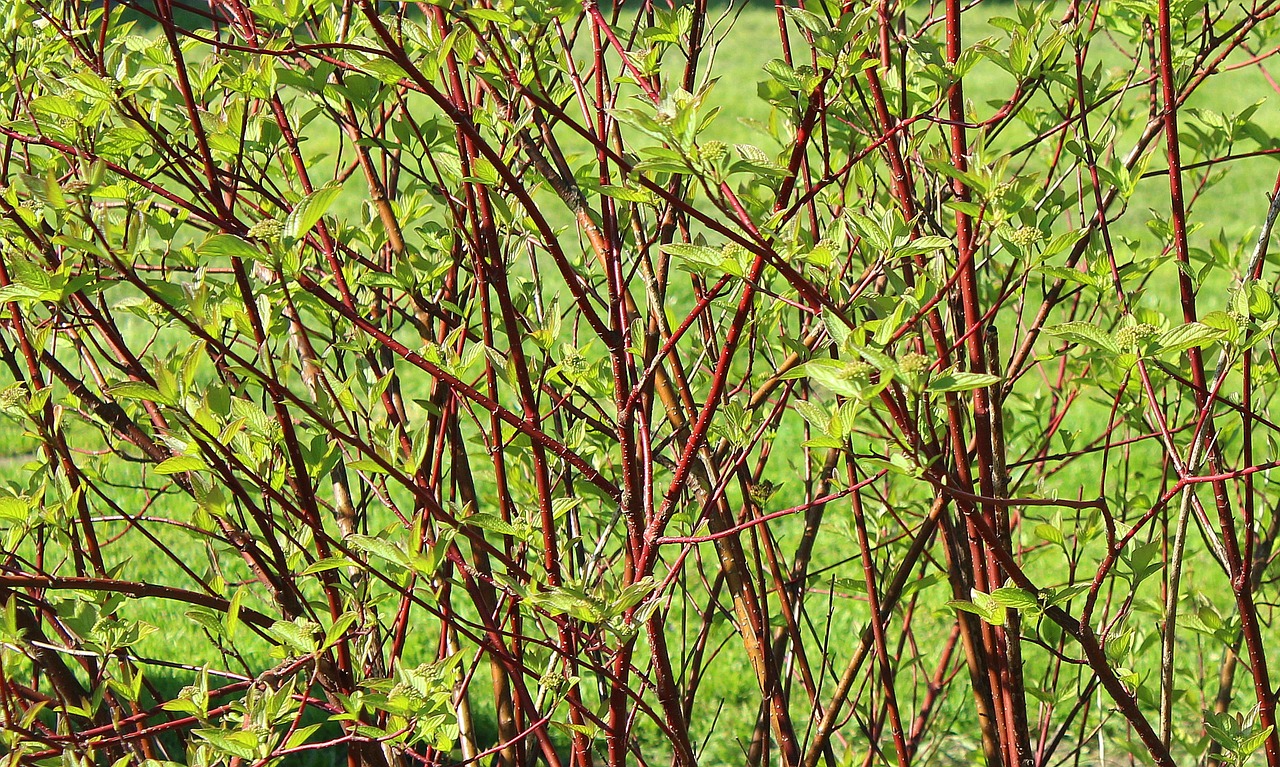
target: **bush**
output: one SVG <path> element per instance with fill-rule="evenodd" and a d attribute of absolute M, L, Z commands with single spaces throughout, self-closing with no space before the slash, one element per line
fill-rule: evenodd
<path fill-rule="evenodd" d="M 1043 766 L 1067 761 L 1280 764 L 1272 677 L 1277 414 L 1269 173 L 1277 119 L 1263 104 L 1280 6 L 1173 1 L 973 5 L 785 3 L 777 7 L 497 1 L 486 5 L 268 0 L 211 4 L 11 0 L 0 9 L 4 57 L 0 213 L 4 449 L 0 512 L 0 703 L 7 765 L 331 763 L 552 765 L 976 763 Z"/>

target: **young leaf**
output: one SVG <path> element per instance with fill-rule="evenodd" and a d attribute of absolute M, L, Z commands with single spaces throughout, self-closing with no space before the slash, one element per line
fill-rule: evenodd
<path fill-rule="evenodd" d="M 249 242 L 237 236 L 229 234 L 216 234 L 206 240 L 197 247 L 197 253 L 204 257 L 236 257 L 248 259 L 260 259 L 263 255 L 263 251 Z"/>
<path fill-rule="evenodd" d="M 1084 322 L 1069 322 L 1044 329 L 1045 333 L 1061 338 L 1072 343 L 1078 343 L 1117 354 L 1121 351 L 1118 345 L 1106 332 L 1094 325 Z"/>
<path fill-rule="evenodd" d="M 1156 344 L 1161 352 L 1181 352 L 1194 347 L 1203 347 L 1226 336 L 1226 331 L 1197 322 L 1193 322 L 1174 327 L 1156 337 Z"/>
<path fill-rule="evenodd" d="M 208 470 L 208 466 L 200 457 L 191 455 L 179 455 L 167 459 L 156 465 L 153 469 L 154 473 L 166 475 L 186 472 Z"/>
<path fill-rule="evenodd" d="M 306 235 L 317 222 L 321 219 L 336 200 L 341 191 L 341 186 L 337 184 L 329 184 L 315 191 L 302 199 L 288 216 L 284 223 L 283 236 L 290 239 L 297 239 Z"/>
<path fill-rule="evenodd" d="M 982 374 L 963 371 L 951 371 L 938 376 L 931 380 L 928 386 L 929 391 L 939 393 L 969 391 L 993 385 L 1001 380 L 999 376 L 988 374 Z"/>
<path fill-rule="evenodd" d="M 112 386 L 105 390 L 107 394 L 116 399 L 127 399 L 153 402 L 159 404 L 173 406 L 177 404 L 175 399 L 163 395 L 159 390 L 148 384 L 137 381 L 127 381 Z"/>

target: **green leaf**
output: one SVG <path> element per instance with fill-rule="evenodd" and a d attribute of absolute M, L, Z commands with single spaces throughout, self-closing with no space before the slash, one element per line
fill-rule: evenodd
<path fill-rule="evenodd" d="M 1105 284 L 1106 280 L 1091 272 L 1087 272 L 1060 266 L 1040 265 L 1035 270 L 1053 278 L 1101 289 Z"/>
<path fill-rule="evenodd" d="M 1034 594 L 1026 590 L 1014 587 L 1000 587 L 991 592 L 990 596 L 997 604 L 1007 608 L 1036 611 L 1040 609 L 1039 602 Z"/>
<path fill-rule="evenodd" d="M 240 587 L 235 592 L 229 601 L 228 609 L 224 620 L 227 636 L 231 637 L 235 634 L 240 622 L 240 614 L 243 601 L 247 591 L 244 587 Z"/>
<path fill-rule="evenodd" d="M 342 556 L 335 556 L 318 560 L 300 572 L 299 575 L 310 575 L 333 570 L 355 564 L 347 558 Z"/>
<path fill-rule="evenodd" d="M 633 203 L 653 205 L 659 204 L 660 200 L 656 195 L 646 189 L 632 188 L 622 186 L 602 185 L 599 189 L 600 193 L 611 198 Z"/>
<path fill-rule="evenodd" d="M 225 627 L 219 615 L 213 611 L 207 608 L 196 606 L 184 612 L 185 616 L 201 626 L 213 636 L 217 637 L 225 635 Z"/>
<path fill-rule="evenodd" d="M 366 554 L 372 555 L 405 569 L 410 568 L 410 559 L 406 553 L 389 541 L 377 537 L 362 535 L 352 535 L 347 538 L 348 544 L 353 548 Z"/>
<path fill-rule="evenodd" d="M 153 470 L 156 474 L 168 475 L 192 471 L 208 470 L 208 466 L 200 457 L 191 455 L 180 455 L 166 459 L 155 466 Z"/>
<path fill-rule="evenodd" d="M 316 652 L 318 646 L 314 635 L 320 627 L 314 622 L 300 618 L 293 621 L 277 621 L 266 631 L 286 647 L 301 654 L 306 655 Z"/>
<path fill-rule="evenodd" d="M 985 620 L 989 617 L 989 612 L 975 603 L 964 600 L 949 600 L 944 606 L 950 608 L 954 611 L 959 612 L 966 612 L 977 615 Z"/>
<path fill-rule="evenodd" d="M 995 625 L 1004 625 L 1007 616 L 1005 606 L 999 603 L 993 595 L 974 590 L 972 590 L 973 601 L 955 600 L 947 602 L 946 606 L 958 611 L 970 612 L 979 616 L 986 622 Z"/>
<path fill-rule="evenodd" d="M 348 461 L 346 465 L 348 469 L 367 473 L 384 474 L 390 473 L 390 469 L 371 459 L 356 459 L 358 460 Z"/>
<path fill-rule="evenodd" d="M 680 260 L 678 266 L 681 270 L 709 277 L 724 274 L 733 264 L 733 259 L 726 257 L 724 249 L 688 244 L 671 244 L 662 246 L 663 252 Z"/>
<path fill-rule="evenodd" d="M 463 179 L 466 181 L 477 183 L 487 186 L 497 186 L 500 182 L 500 177 L 497 170 L 490 161 L 482 157 L 477 157 L 472 161 L 471 168 L 471 175 Z"/>
<path fill-rule="evenodd" d="M 854 398 L 860 397 L 870 386 L 865 371 L 853 364 L 831 359 L 817 359 L 808 362 L 801 366 L 805 377 L 839 395 Z"/>
<path fill-rule="evenodd" d="M 237 236 L 229 234 L 216 234 L 206 240 L 197 247 L 196 251 L 198 255 L 205 257 L 236 257 L 248 259 L 261 259 L 264 254 L 262 250 L 249 242 Z"/>
<path fill-rule="evenodd" d="M 1274 726 L 1269 726 L 1254 733 L 1244 737 L 1240 740 L 1237 748 L 1235 749 L 1241 757 L 1246 757 L 1262 747 L 1273 730 Z"/>
<path fill-rule="evenodd" d="M 668 244 L 661 247 L 662 252 L 676 257 L 710 265 L 718 266 L 723 259 L 722 249 L 688 244 Z"/>
<path fill-rule="evenodd" d="M 509 535 L 518 536 L 523 531 L 495 514 L 484 512 L 478 512 L 467 517 L 463 520 L 464 524 L 473 526 L 502 535 Z"/>
<path fill-rule="evenodd" d="M 787 15 L 800 27 L 815 35 L 821 35 L 830 32 L 832 27 L 829 23 L 814 13 L 803 9 L 786 6 L 784 9 Z"/>
<path fill-rule="evenodd" d="M 893 249 L 896 256 L 901 257 L 912 257 L 931 253 L 942 250 L 946 250 L 952 246 L 952 241 L 948 238 L 937 236 L 923 236 L 899 245 Z"/>
<path fill-rule="evenodd" d="M 553 615 L 566 614 L 589 623 L 600 623 L 607 619 L 608 615 L 605 604 L 602 600 L 587 593 L 579 586 L 574 583 L 563 586 L 537 591 L 529 595 L 526 599 L 527 603 L 544 610 Z"/>
<path fill-rule="evenodd" d="M 1064 604 L 1076 597 L 1089 591 L 1091 587 L 1087 584 L 1075 584 L 1056 588 L 1048 590 L 1045 596 L 1045 601 L 1050 604 L 1057 605 Z"/>
<path fill-rule="evenodd" d="M 1200 318 L 1200 323 L 1209 327 L 1223 331 L 1228 338 L 1233 338 L 1239 334 L 1240 330 L 1240 324 L 1237 319 L 1227 312 L 1221 311 L 1212 311 Z"/>
<path fill-rule="evenodd" d="M 399 65 L 388 59 L 380 57 L 373 57 L 360 65 L 383 82 L 391 85 L 395 85 L 407 77 L 406 73 Z"/>
<path fill-rule="evenodd" d="M 283 236 L 292 239 L 297 239 L 306 235 L 328 210 L 336 200 L 341 191 L 341 186 L 335 183 L 324 186 L 302 199 L 284 221 Z"/>
<path fill-rule="evenodd" d="M 1044 248 L 1041 254 L 1041 258 L 1047 259 L 1065 251 L 1075 245 L 1085 234 L 1085 230 L 1074 230 L 1058 236 L 1051 240 Z"/>
<path fill-rule="evenodd" d="M 779 164 L 763 150 L 751 144 L 736 144 L 735 148 L 741 158 L 749 167 L 769 175 L 778 176 L 785 176 L 788 172 L 787 168 Z"/>
<path fill-rule="evenodd" d="M 620 614 L 640 603 L 658 587 L 659 583 L 651 576 L 647 576 L 622 589 L 609 606 L 611 614 Z"/>
<path fill-rule="evenodd" d="M 256 733 L 251 730 L 242 730 L 232 731 L 210 728 L 194 730 L 194 734 L 213 745 L 215 749 L 242 759 L 255 759 L 260 742 Z"/>
<path fill-rule="evenodd" d="M 173 406 L 177 404 L 175 399 L 167 397 L 154 387 L 146 383 L 135 381 L 127 381 L 107 388 L 106 393 L 115 399 L 123 399 L 149 401 L 159 404 Z"/>
<path fill-rule="evenodd" d="M 1160 352 L 1181 352 L 1194 347 L 1202 347 L 1221 339 L 1228 334 L 1225 330 L 1213 327 L 1197 322 L 1192 322 L 1183 325 L 1177 326 L 1160 334 L 1155 340 Z"/>
<path fill-rule="evenodd" d="M 31 509 L 30 502 L 25 498 L 10 496 L 5 497 L 0 497 L 0 520 L 18 522 L 24 522 L 28 519 Z"/>
<path fill-rule="evenodd" d="M 988 374 L 982 374 L 963 371 L 950 371 L 942 374 L 931 380 L 927 389 L 932 392 L 952 392 L 969 391 L 993 385 L 1001 380 L 999 376 Z"/>
<path fill-rule="evenodd" d="M 829 308 L 824 307 L 822 314 L 823 325 L 839 349 L 845 349 L 850 339 L 852 332 L 848 325 L 846 325 L 838 315 Z"/>
<path fill-rule="evenodd" d="M 1058 527 L 1047 523 L 1042 523 L 1035 526 L 1034 533 L 1045 541 L 1059 545 L 1063 545 L 1065 541 L 1064 535 Z"/>
<path fill-rule="evenodd" d="M 1073 343 L 1077 343 L 1118 354 L 1120 349 L 1117 343 L 1104 331 L 1095 325 L 1084 322 L 1069 322 L 1044 329 L 1046 333 Z"/>
<path fill-rule="evenodd" d="M 305 744 L 312 735 L 326 723 L 319 722 L 314 724 L 299 728 L 290 734 L 284 745 L 284 749 L 292 749 Z"/>
<path fill-rule="evenodd" d="M 348 611 L 344 613 L 326 630 L 324 639 L 321 649 L 326 649 L 337 643 L 357 620 L 357 615 L 353 612 Z"/>
<path fill-rule="evenodd" d="M 19 302 L 24 304 L 49 300 L 56 300 L 59 292 L 51 290 L 41 290 L 15 282 L 0 289 L 0 303 Z"/>

